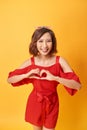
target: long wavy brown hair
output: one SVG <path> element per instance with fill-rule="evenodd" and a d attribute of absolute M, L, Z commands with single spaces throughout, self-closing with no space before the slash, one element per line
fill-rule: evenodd
<path fill-rule="evenodd" d="M 40 38 L 41 36 L 48 32 L 50 35 L 52 39 L 52 48 L 50 52 L 50 54 L 57 53 L 57 48 L 56 50 L 57 46 L 56 48 L 57 43 L 56 38 L 54 33 L 51 29 L 44 27 L 39 27 L 41 28 L 37 28 L 34 32 L 31 38 L 31 41 L 29 47 L 29 53 L 33 55 L 33 56 L 37 56 L 38 55 L 37 42 Z"/>

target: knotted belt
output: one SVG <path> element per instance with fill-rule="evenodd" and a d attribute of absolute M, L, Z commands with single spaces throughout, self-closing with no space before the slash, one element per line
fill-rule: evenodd
<path fill-rule="evenodd" d="M 52 107 L 50 106 L 53 105 L 54 101 L 53 101 L 49 98 L 52 98 L 51 94 L 50 97 L 42 95 L 41 93 L 37 92 L 37 101 L 40 102 L 45 102 L 45 110 L 47 114 L 50 112 Z"/>

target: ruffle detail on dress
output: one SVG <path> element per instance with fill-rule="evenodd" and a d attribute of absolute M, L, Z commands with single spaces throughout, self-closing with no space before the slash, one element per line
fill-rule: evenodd
<path fill-rule="evenodd" d="M 62 69 L 60 69 L 60 77 L 68 79 L 72 79 L 80 83 L 79 77 L 73 72 L 70 72 L 64 73 Z M 78 91 L 75 89 L 73 89 L 66 86 L 64 86 L 64 87 L 71 96 L 72 96 Z"/>
<path fill-rule="evenodd" d="M 24 74 L 25 74 L 31 70 L 31 66 L 29 66 L 21 69 L 17 69 L 13 71 L 10 72 L 8 76 L 8 78 L 9 78 L 13 76 Z M 15 83 L 11 83 L 12 86 L 18 86 L 30 83 L 32 82 L 32 79 L 26 78 L 20 81 Z"/>

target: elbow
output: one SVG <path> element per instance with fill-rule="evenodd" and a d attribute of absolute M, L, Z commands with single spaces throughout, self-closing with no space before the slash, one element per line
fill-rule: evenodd
<path fill-rule="evenodd" d="M 11 83 L 8 77 L 7 82 L 10 83 Z"/>
<path fill-rule="evenodd" d="M 13 80 L 10 78 L 8 78 L 7 81 L 9 84 L 13 83 Z"/>
<path fill-rule="evenodd" d="M 82 86 L 79 82 L 77 89 L 78 90 L 79 90 L 83 87 Z"/>
<path fill-rule="evenodd" d="M 83 88 L 82 87 L 81 83 L 79 86 L 79 89 Z"/>

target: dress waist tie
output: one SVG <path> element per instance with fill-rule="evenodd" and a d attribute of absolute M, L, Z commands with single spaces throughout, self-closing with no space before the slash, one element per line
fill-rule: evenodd
<path fill-rule="evenodd" d="M 50 112 L 52 107 L 51 107 L 53 104 L 55 102 L 50 99 L 51 98 L 53 97 L 50 95 L 50 98 L 47 96 L 40 94 L 42 93 L 37 92 L 37 101 L 40 102 L 44 102 L 45 100 L 45 110 L 48 115 L 49 113 Z"/>

